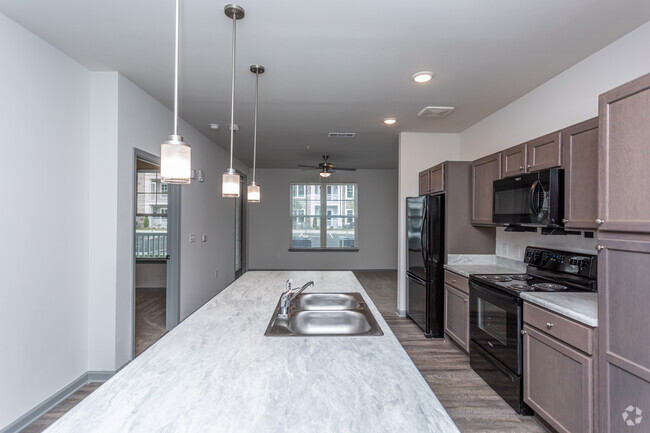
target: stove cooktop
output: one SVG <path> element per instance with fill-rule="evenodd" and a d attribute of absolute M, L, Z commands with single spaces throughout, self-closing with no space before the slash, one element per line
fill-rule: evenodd
<path fill-rule="evenodd" d="M 525 274 L 493 274 L 489 275 L 472 275 L 472 278 L 488 283 L 490 285 L 517 295 L 522 292 L 529 292 L 533 291 L 540 292 L 560 292 L 583 291 L 579 289 L 574 288 L 560 280 L 553 281 L 540 278 Z"/>

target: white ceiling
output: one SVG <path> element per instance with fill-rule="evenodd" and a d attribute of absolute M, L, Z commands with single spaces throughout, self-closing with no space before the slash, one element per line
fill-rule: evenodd
<path fill-rule="evenodd" d="M 267 72 L 260 76 L 260 113 L 258 143 L 258 167 L 289 167 L 320 162 L 322 153 L 329 153 L 334 164 L 364 168 L 397 167 L 397 132 L 460 132 L 650 19 L 650 0 L 432 0 L 370 1 L 240 0 L 247 16 L 238 22 L 236 111 L 235 122 L 241 126 L 235 140 L 235 156 L 250 164 L 252 159 L 254 77 L 248 66 L 257 63 L 264 65 Z M 0 0 L 0 11 L 91 70 L 117 70 L 167 106 L 172 106 L 174 0 Z M 232 22 L 222 13 L 227 1 L 182 0 L 181 91 L 180 115 L 224 148 L 229 146 L 230 83 Z M 426 105 L 453 105 L 457 109 L 445 119 L 420 119 L 415 115 Z M 409 80 L 413 72 L 430 69 L 437 75 L 432 82 L 420 86 Z M 327 132 L 357 132 L 356 138 L 328 139 Z M 380 121 L 388 115 L 400 118 L 391 128 Z M 223 125 L 217 132 L 208 128 L 211 121 Z M 172 131 L 160 131 L 161 141 Z"/>

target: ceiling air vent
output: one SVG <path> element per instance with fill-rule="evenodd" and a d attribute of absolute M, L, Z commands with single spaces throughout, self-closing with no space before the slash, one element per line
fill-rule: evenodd
<path fill-rule="evenodd" d="M 454 107 L 431 106 L 427 106 L 422 110 L 418 113 L 418 117 L 425 118 L 440 118 L 446 116 L 454 110 Z"/>
<path fill-rule="evenodd" d="M 347 133 L 341 132 L 331 132 L 327 134 L 329 138 L 350 138 L 355 136 L 356 134 L 357 133 L 345 132 Z"/>

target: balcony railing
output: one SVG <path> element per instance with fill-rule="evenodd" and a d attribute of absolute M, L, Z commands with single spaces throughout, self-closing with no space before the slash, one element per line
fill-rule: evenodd
<path fill-rule="evenodd" d="M 166 258 L 167 254 L 167 232 L 136 232 L 135 247 L 135 252 L 136 258 Z"/>

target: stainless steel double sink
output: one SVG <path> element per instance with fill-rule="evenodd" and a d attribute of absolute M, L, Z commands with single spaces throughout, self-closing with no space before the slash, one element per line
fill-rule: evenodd
<path fill-rule="evenodd" d="M 356 292 L 346 293 L 304 293 L 297 296 L 286 317 L 279 316 L 280 302 L 278 303 L 265 333 L 265 336 L 381 336 L 383 333 L 360 293 Z"/>

